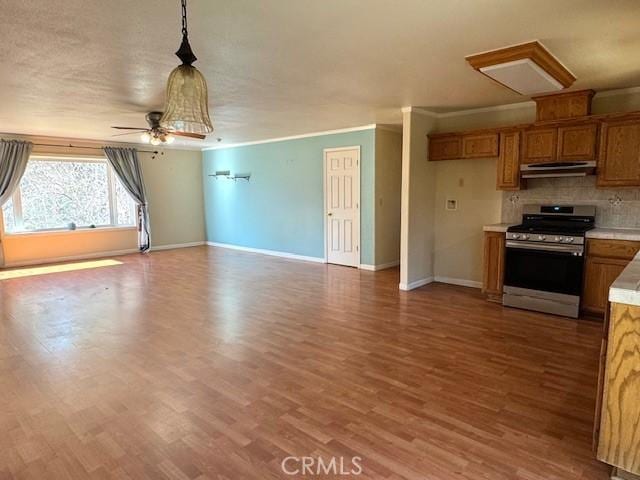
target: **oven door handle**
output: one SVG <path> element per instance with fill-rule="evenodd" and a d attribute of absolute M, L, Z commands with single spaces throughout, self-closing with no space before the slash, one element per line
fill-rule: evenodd
<path fill-rule="evenodd" d="M 507 248 L 514 248 L 526 250 L 531 250 L 546 251 L 571 254 L 575 256 L 582 256 L 584 251 L 584 247 L 579 245 L 565 245 L 547 244 L 532 242 L 513 241 L 507 240 L 506 245 Z"/>

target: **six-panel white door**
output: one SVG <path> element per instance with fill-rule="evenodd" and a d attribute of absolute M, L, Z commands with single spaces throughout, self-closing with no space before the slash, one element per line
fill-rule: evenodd
<path fill-rule="evenodd" d="M 344 149 L 331 149 L 325 150 L 325 191 L 326 237 L 327 263 L 358 267 L 360 262 L 360 211 L 359 207 L 360 199 L 359 148 L 346 148 Z"/>

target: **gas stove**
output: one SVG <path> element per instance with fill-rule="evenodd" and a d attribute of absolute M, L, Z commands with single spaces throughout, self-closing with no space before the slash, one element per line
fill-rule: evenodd
<path fill-rule="evenodd" d="M 522 223 L 508 228 L 506 235 L 506 251 L 503 305 L 574 317 L 578 317 L 584 265 L 585 237 L 586 232 L 595 227 L 595 206 L 546 205 L 526 205 L 523 211 Z"/>
<path fill-rule="evenodd" d="M 584 244 L 585 233 L 595 227 L 595 207 L 590 206 L 529 205 L 524 207 L 522 223 L 508 228 L 506 240 L 548 243 Z"/>

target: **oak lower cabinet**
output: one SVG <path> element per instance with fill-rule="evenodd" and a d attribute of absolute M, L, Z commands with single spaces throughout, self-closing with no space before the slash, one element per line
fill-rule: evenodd
<path fill-rule="evenodd" d="M 608 292 L 611 285 L 622 272 L 629 262 L 628 260 L 594 257 L 588 257 L 586 261 L 585 270 L 585 278 L 582 301 L 582 310 L 588 313 L 600 316 L 604 315 L 608 301 Z"/>
<path fill-rule="evenodd" d="M 519 190 L 521 185 L 520 174 L 520 133 L 516 131 L 514 132 L 505 132 L 500 134 L 500 154 L 498 158 L 497 173 L 497 190 Z"/>
<path fill-rule="evenodd" d="M 600 316 L 604 315 L 608 302 L 608 295 L 609 289 L 614 280 L 619 276 L 630 261 L 640 250 L 640 242 L 621 240 L 611 240 L 587 239 L 587 256 L 585 266 L 584 282 L 582 300 L 582 308 L 584 312 Z"/>
<path fill-rule="evenodd" d="M 597 459 L 635 475 L 640 474 L 640 437 L 638 426 L 640 415 L 640 346 L 640 306 L 616 303 L 612 303 L 606 333 L 606 355 L 603 359 L 604 363 L 604 377 L 602 381 L 602 397 L 599 402 L 600 411 L 596 418 L 599 423 L 597 427 Z"/>
<path fill-rule="evenodd" d="M 597 187 L 640 186 L 640 118 L 603 121 L 601 129 L 601 138 L 597 170 Z"/>
<path fill-rule="evenodd" d="M 483 283 L 482 292 L 487 295 L 488 300 L 502 302 L 505 253 L 505 234 L 500 232 L 485 232 L 484 238 L 483 275 Z"/>

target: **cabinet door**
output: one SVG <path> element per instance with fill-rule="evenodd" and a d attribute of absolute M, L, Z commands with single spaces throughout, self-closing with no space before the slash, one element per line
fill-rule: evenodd
<path fill-rule="evenodd" d="M 520 190 L 520 181 L 519 142 L 520 136 L 519 132 L 500 133 L 500 154 L 498 159 L 497 172 L 497 189 L 502 190 Z"/>
<path fill-rule="evenodd" d="M 631 261 L 640 250 L 640 242 L 637 241 L 621 240 L 591 239 L 587 239 L 587 255 L 592 257 L 615 258 Z"/>
<path fill-rule="evenodd" d="M 523 136 L 522 163 L 528 164 L 533 163 L 540 163 L 553 162 L 556 160 L 557 140 L 557 128 L 548 128 L 544 129 L 531 129 L 525 130 Z"/>
<path fill-rule="evenodd" d="M 586 124 L 558 128 L 557 151 L 557 161 L 595 161 L 597 154 L 597 148 L 596 150 L 598 128 L 598 124 Z"/>
<path fill-rule="evenodd" d="M 640 186 L 640 119 L 622 120 L 604 122 L 602 126 L 600 150 L 597 172 L 597 185 L 601 187 L 616 186 Z"/>
<path fill-rule="evenodd" d="M 500 232 L 485 232 L 484 241 L 483 280 L 483 292 L 496 300 L 500 300 L 502 295 L 503 285 L 505 246 L 505 234 Z"/>
<path fill-rule="evenodd" d="M 498 156 L 498 133 L 488 133 L 490 134 L 467 135 L 463 136 L 462 143 L 463 158 L 490 158 Z"/>
<path fill-rule="evenodd" d="M 429 138 L 429 161 L 443 160 L 458 159 L 462 158 L 462 136 L 458 135 L 452 135 L 450 136 Z"/>
<path fill-rule="evenodd" d="M 586 261 L 582 305 L 582 309 L 592 314 L 604 315 L 608 300 L 608 294 L 610 286 L 621 273 L 629 262 L 629 260 L 623 259 L 605 258 L 588 256 Z"/>

